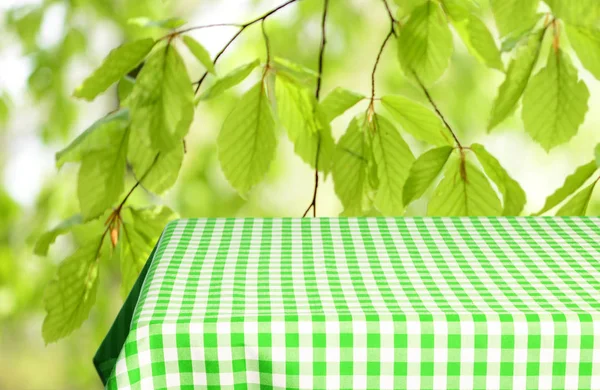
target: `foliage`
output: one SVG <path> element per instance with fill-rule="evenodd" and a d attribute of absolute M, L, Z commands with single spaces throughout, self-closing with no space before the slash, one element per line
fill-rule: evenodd
<path fill-rule="evenodd" d="M 224 176 L 241 197 L 248 198 L 270 173 L 283 131 L 294 146 L 294 154 L 315 170 L 313 209 L 315 214 L 319 178 L 330 174 L 345 215 L 404 215 L 407 206 L 431 191 L 427 215 L 522 215 L 527 195 L 498 159 L 479 143 L 463 144 L 462 129 L 456 129 L 446 118 L 429 91 L 443 78 L 454 57 L 453 30 L 475 60 L 503 77 L 489 116 L 488 130 L 498 127 L 522 105 L 521 114 L 525 132 L 546 151 L 566 143 L 577 133 L 586 116 L 590 94 L 571 57 L 575 52 L 584 68 L 599 78 L 600 5 L 591 1 L 569 7 L 566 0 L 490 0 L 495 26 L 487 22 L 485 11 L 472 0 L 397 0 L 392 4 L 381 2 L 391 24 L 372 67 L 370 97 L 336 84 L 323 99 L 319 94 L 327 65 L 327 36 L 337 32 L 326 30 L 329 2 L 325 0 L 319 10 L 321 45 L 313 50 L 319 64 L 316 70 L 273 50 L 275 37 L 267 28 L 279 10 L 297 3 L 291 0 L 246 23 L 228 25 L 239 29 L 213 59 L 193 32 L 212 26 L 185 26 L 180 18 L 160 20 L 146 17 L 130 20 L 141 32 L 136 38 L 112 50 L 94 72 L 75 90 L 74 96 L 91 101 L 118 82 L 119 107 L 95 123 L 55 156 L 58 168 L 67 163 L 80 163 L 77 188 L 79 213 L 39 238 L 36 253 L 45 254 L 58 235 L 73 233 L 78 247 L 59 267 L 56 277 L 48 286 L 45 300 L 47 312 L 43 333 L 47 343 L 66 336 L 87 318 L 96 296 L 99 264 L 117 258 L 123 274 L 122 292 L 126 294 L 165 223 L 176 214 L 164 206 L 135 207 L 129 204 L 132 194 L 140 187 L 158 196 L 176 184 L 185 154 L 185 140 L 199 105 L 221 100 L 227 90 L 251 85 L 236 102 L 225 119 L 216 140 L 218 161 Z M 585 215 L 598 179 L 598 156 L 566 179 L 565 184 L 549 197 L 539 215 L 560 206 L 557 215 Z M 217 60 L 245 30 L 260 24 L 266 56 L 243 63 L 228 73 L 222 72 Z M 386 47 L 396 49 L 397 67 L 423 97 L 424 102 L 408 94 L 376 94 L 376 71 Z M 336 141 L 331 124 L 347 112 L 352 116 L 346 131 Z M 190 78 L 189 66 L 200 66 L 204 73 L 199 79 Z M 34 23 L 37 16 L 33 13 L 22 23 Z M 567 36 L 574 50 L 564 43 Z M 423 146 L 419 155 L 414 145 Z"/>

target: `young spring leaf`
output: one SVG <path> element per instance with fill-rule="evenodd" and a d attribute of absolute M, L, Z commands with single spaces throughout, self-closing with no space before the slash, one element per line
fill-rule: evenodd
<path fill-rule="evenodd" d="M 413 201 L 421 197 L 439 175 L 454 149 L 450 146 L 440 146 L 442 147 L 432 149 L 424 153 L 415 160 L 410 169 L 409 175 L 405 183 L 403 190 L 403 202 L 406 207 Z"/>
<path fill-rule="evenodd" d="M 550 7 L 553 15 L 557 18 L 566 22 L 572 25 L 583 26 L 597 26 L 600 19 L 600 3 L 596 0 L 579 0 L 575 1 L 569 0 L 544 0 Z"/>
<path fill-rule="evenodd" d="M 503 37 L 528 25 L 536 16 L 539 0 L 491 0 L 490 2 L 497 26 L 501 36 Z"/>
<path fill-rule="evenodd" d="M 120 106 L 125 104 L 123 104 L 132 91 L 135 83 L 135 79 L 129 76 L 125 76 L 118 82 L 117 87 L 117 92 Z"/>
<path fill-rule="evenodd" d="M 539 143 L 546 151 L 566 142 L 577 133 L 579 126 L 583 123 L 588 107 L 589 92 L 584 82 L 578 79 L 577 71 L 566 54 L 561 49 L 557 51 L 551 50 L 546 67 L 533 77 L 528 86 L 523 99 L 523 108 L 522 113 L 525 129 L 535 141 Z"/>
<path fill-rule="evenodd" d="M 540 215 L 548 211 L 556 206 L 572 194 L 578 189 L 597 171 L 598 167 L 595 161 L 592 161 L 577 168 L 575 172 L 567 177 L 563 185 L 547 198 L 544 207 L 535 214 Z"/>
<path fill-rule="evenodd" d="M 483 64 L 491 68 L 504 71 L 504 65 L 501 59 L 501 55 L 492 35 L 482 20 L 472 13 L 463 21 L 454 22 L 454 25 L 470 53 L 478 59 Z"/>
<path fill-rule="evenodd" d="M 598 144 L 595 149 L 595 157 L 596 163 L 599 169 L 600 167 L 600 144 Z"/>
<path fill-rule="evenodd" d="M 364 117 L 352 119 L 346 132 L 339 140 L 335 151 L 332 172 L 335 191 L 343 206 L 345 215 L 361 215 L 363 208 L 363 199 L 365 191 L 368 187 L 367 178 L 367 167 L 368 163 L 366 150 L 367 146 L 364 131 L 361 127 Z"/>
<path fill-rule="evenodd" d="M 147 38 L 123 44 L 112 50 L 104 60 L 100 67 L 93 72 L 74 92 L 74 96 L 88 100 L 92 100 L 99 94 L 103 92 L 114 83 L 118 81 L 141 62 L 151 50 L 155 43 L 153 39 Z"/>
<path fill-rule="evenodd" d="M 261 81 L 245 93 L 225 120 L 217 139 L 218 157 L 224 174 L 233 187 L 243 196 L 256 184 L 261 181 L 266 174 L 274 157 L 277 141 L 275 133 L 275 125 L 272 113 L 266 93 L 264 83 Z"/>
<path fill-rule="evenodd" d="M 40 236 L 36 242 L 34 249 L 34 253 L 39 256 L 46 256 L 48 252 L 50 245 L 54 243 L 57 237 L 64 234 L 70 232 L 74 225 L 78 225 L 82 223 L 81 215 L 75 215 L 63 221 L 52 229 L 44 233 Z"/>
<path fill-rule="evenodd" d="M 593 74 L 595 78 L 600 80 L 600 30 L 596 28 L 590 28 L 568 25 L 566 29 L 569 40 L 578 57 L 583 65 L 589 72 Z"/>
<path fill-rule="evenodd" d="M 166 224 L 176 216 L 174 212 L 166 207 L 159 206 L 155 207 L 140 209 L 130 208 L 124 209 L 122 215 L 123 223 L 120 234 L 120 259 L 122 280 L 121 287 L 122 296 L 127 296 L 146 262 L 154 246 L 158 240 Z"/>
<path fill-rule="evenodd" d="M 334 119 L 343 114 L 347 110 L 355 105 L 360 101 L 365 98 L 364 95 L 345 89 L 341 87 L 336 87 L 320 102 L 319 107 L 320 111 L 324 114 L 325 120 L 329 123 Z"/>
<path fill-rule="evenodd" d="M 374 132 L 373 137 L 373 155 L 377 168 L 377 175 L 379 183 L 378 190 L 374 202 L 377 209 L 385 215 L 401 215 L 404 209 L 403 202 L 403 187 L 411 166 L 415 159 L 413 154 L 408 146 L 398 131 L 390 121 L 379 115 L 373 115 Z"/>
<path fill-rule="evenodd" d="M 597 181 L 596 179 L 592 184 L 585 188 L 580 191 L 576 194 L 563 206 L 557 211 L 557 216 L 585 216 L 588 207 Z"/>
<path fill-rule="evenodd" d="M 177 180 L 184 156 L 183 143 L 166 152 L 159 152 L 148 146 L 143 144 L 131 137 L 129 142 L 128 153 L 127 157 L 135 176 L 139 181 L 143 178 L 141 184 L 145 189 L 155 194 L 160 194 L 173 186 Z"/>
<path fill-rule="evenodd" d="M 180 27 L 186 23 L 186 21 L 182 19 L 178 18 L 171 18 L 160 20 L 153 20 L 149 18 L 145 17 L 137 17 L 128 19 L 127 24 L 133 25 L 145 28 L 152 28 L 175 29 Z"/>
<path fill-rule="evenodd" d="M 538 58 L 545 30 L 539 30 L 528 37 L 527 42 L 519 46 L 515 55 L 508 68 L 505 80 L 500 87 L 492 109 L 491 119 L 487 130 L 491 130 L 513 112 L 528 83 L 530 77 Z"/>
<path fill-rule="evenodd" d="M 236 68 L 221 78 L 215 81 L 215 83 L 203 93 L 199 96 L 198 101 L 211 99 L 220 95 L 227 90 L 242 82 L 259 64 L 259 60 L 257 59 L 253 61 Z"/>
<path fill-rule="evenodd" d="M 462 158 L 458 158 L 450 161 L 445 171 L 444 177 L 436 189 L 429 203 L 427 214 L 434 216 L 494 216 L 502 214 L 502 206 L 498 197 L 488 180 L 479 169 L 469 162 Z"/>
<path fill-rule="evenodd" d="M 295 82 L 302 85 L 306 85 L 310 83 L 315 81 L 318 77 L 318 73 L 314 71 L 299 64 L 290 61 L 284 58 L 278 57 L 274 57 L 272 66 L 276 74 L 282 75 Z"/>
<path fill-rule="evenodd" d="M 304 133 L 317 133 L 315 114 L 316 99 L 311 91 L 293 82 L 285 77 L 280 76 L 276 78 L 275 88 L 277 107 L 277 113 L 280 121 L 287 131 L 290 139 L 293 143 Z"/>
<path fill-rule="evenodd" d="M 129 132 L 121 130 L 115 133 L 111 140 L 111 144 L 104 148 L 87 152 L 82 159 L 77 182 L 77 192 L 79 200 L 81 213 L 84 220 L 94 219 L 99 216 L 116 202 L 123 191 L 126 166 L 127 147 Z"/>
<path fill-rule="evenodd" d="M 190 36 L 186 35 L 182 38 L 184 43 L 190 51 L 203 66 L 206 70 L 214 75 L 216 74 L 214 67 L 214 64 L 207 50 L 200 43 Z"/>
<path fill-rule="evenodd" d="M 448 66 L 453 49 L 452 35 L 441 7 L 437 2 L 427 0 L 427 3 L 420 6 L 413 11 L 409 19 L 400 32 L 398 39 L 398 51 L 399 61 L 407 75 L 412 75 L 414 71 L 421 81 L 427 85 L 434 83 L 444 72 Z"/>
<path fill-rule="evenodd" d="M 65 337 L 80 326 L 87 318 L 96 298 L 98 271 L 97 257 L 99 248 L 99 240 L 91 240 L 80 247 L 60 264 L 55 278 L 47 286 L 44 295 L 44 304 L 47 314 L 43 323 L 42 334 L 46 343 L 54 342 L 61 338 Z"/>
<path fill-rule="evenodd" d="M 476 155 L 486 174 L 496 185 L 503 197 L 504 209 L 502 215 L 507 216 L 517 216 L 521 214 L 526 202 L 526 195 L 519 183 L 512 178 L 500 164 L 498 160 L 485 149 L 483 145 L 477 143 L 470 146 Z"/>
<path fill-rule="evenodd" d="M 414 9 L 428 1 L 429 0 L 394 0 L 398 7 L 397 18 L 401 20 L 405 17 L 410 15 L 414 10 Z"/>
<path fill-rule="evenodd" d="M 437 146 L 450 145 L 454 144 L 452 137 L 438 116 L 429 109 L 422 105 L 402 96 L 384 96 L 381 101 L 383 105 L 400 124 L 402 128 L 413 136 L 418 139 Z"/>
<path fill-rule="evenodd" d="M 66 147 L 57 153 L 55 157 L 57 169 L 67 162 L 79 162 L 89 152 L 107 147 L 111 145 L 115 136 L 120 138 L 129 124 L 129 110 L 123 109 L 108 115 L 98 120 L 82 133 Z"/>
<path fill-rule="evenodd" d="M 152 54 L 138 75 L 132 91 L 127 101 L 130 111 L 132 132 L 136 138 L 158 150 L 165 152 L 181 144 L 181 139 L 189 129 L 194 113 L 192 84 L 182 59 L 174 47 L 170 45 L 166 45 Z"/>

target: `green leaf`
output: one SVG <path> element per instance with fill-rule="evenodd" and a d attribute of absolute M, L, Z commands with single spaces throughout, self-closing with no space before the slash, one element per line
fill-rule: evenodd
<path fill-rule="evenodd" d="M 104 148 L 111 145 L 113 141 L 113 137 L 121 138 L 129 123 L 129 112 L 126 108 L 106 116 L 97 121 L 82 133 L 65 148 L 57 153 L 55 157 L 57 168 L 61 168 L 64 163 L 71 162 L 79 162 L 87 153 Z"/>
<path fill-rule="evenodd" d="M 596 0 L 579 0 L 575 1 L 571 0 L 544 0 L 550 7 L 554 16 L 570 24 L 582 26 L 597 26 L 600 21 L 600 3 Z"/>
<path fill-rule="evenodd" d="M 275 88 L 278 116 L 282 124 L 287 130 L 289 138 L 294 144 L 296 153 L 314 169 L 316 158 L 317 146 L 319 150 L 319 169 L 326 174 L 330 171 L 332 157 L 335 146 L 330 127 L 324 118 L 320 118 L 317 112 L 316 101 L 313 92 L 297 84 L 285 77 L 277 77 Z"/>
<path fill-rule="evenodd" d="M 360 101 L 365 98 L 364 95 L 345 89 L 341 87 L 337 87 L 329 93 L 319 104 L 320 111 L 324 114 L 325 120 L 329 123 L 334 119 L 343 114 L 347 110 L 355 105 Z"/>
<path fill-rule="evenodd" d="M 442 0 L 441 3 L 444 10 L 447 15 L 453 20 L 457 22 L 463 21 L 471 17 L 479 9 L 472 0 Z"/>
<path fill-rule="evenodd" d="M 119 237 L 120 249 L 120 259 L 122 279 L 121 288 L 122 297 L 126 297 L 129 293 L 146 262 L 167 223 L 176 217 L 175 213 L 167 207 L 160 206 L 158 207 L 140 209 L 130 208 L 124 210 L 122 215 L 123 223 Z"/>
<path fill-rule="evenodd" d="M 187 24 L 185 20 L 178 18 L 171 18 L 160 20 L 153 20 L 146 17 L 136 17 L 128 19 L 127 24 L 133 25 L 145 28 L 154 28 L 175 29 L 182 26 L 182 25 Z"/>
<path fill-rule="evenodd" d="M 365 140 L 366 137 L 364 131 L 361 127 L 364 117 L 352 119 L 344 135 L 339 139 L 334 156 L 332 172 L 335 191 L 344 208 L 343 214 L 348 216 L 357 215 L 362 215 L 365 191 L 368 187 L 367 178 L 367 144 Z"/>
<path fill-rule="evenodd" d="M 514 111 L 521 96 L 526 88 L 530 77 L 538 58 L 545 30 L 541 30 L 529 36 L 526 43 L 517 48 L 517 51 L 508 68 L 505 80 L 500 87 L 492 109 L 491 119 L 487 130 L 491 130 L 500 123 Z"/>
<path fill-rule="evenodd" d="M 44 233 L 40 236 L 36 242 L 34 249 L 34 253 L 39 256 L 46 256 L 48 252 L 50 245 L 54 243 L 57 237 L 64 234 L 70 232 L 74 225 L 78 225 L 82 223 L 81 215 L 75 215 L 63 221 L 52 229 Z"/>
<path fill-rule="evenodd" d="M 557 216 L 585 216 L 588 207 L 596 184 L 597 180 L 592 183 L 592 184 L 585 188 L 580 191 L 575 195 L 563 206 L 557 211 Z"/>
<path fill-rule="evenodd" d="M 405 183 L 403 190 L 403 202 L 406 207 L 413 201 L 420 198 L 437 178 L 450 156 L 454 148 L 450 146 L 443 146 L 441 147 L 432 149 L 420 155 L 413 164 L 410 169 L 409 175 Z"/>
<path fill-rule="evenodd" d="M 548 211 L 556 206 L 563 201 L 570 195 L 578 189 L 597 171 L 598 167 L 595 161 L 590 161 L 590 162 L 577 168 L 575 172 L 567 177 L 563 185 L 547 198 L 544 207 L 535 214 L 540 215 Z"/>
<path fill-rule="evenodd" d="M 183 41 L 190 51 L 198 60 L 205 68 L 206 70 L 214 75 L 216 75 L 213 62 L 207 50 L 200 43 L 190 36 L 183 36 Z"/>
<path fill-rule="evenodd" d="M 120 106 L 123 105 L 125 101 L 132 91 L 135 83 L 135 79 L 129 76 L 126 76 L 121 79 L 117 85 L 117 92 Z"/>
<path fill-rule="evenodd" d="M 578 57 L 585 68 L 594 75 L 594 77 L 600 80 L 600 30 L 595 28 L 588 28 L 568 25 L 566 29 L 569 40 Z"/>
<path fill-rule="evenodd" d="M 448 145 L 454 145 L 453 139 L 449 132 L 445 127 L 440 119 L 434 112 L 422 105 L 402 96 L 384 96 L 381 101 L 383 105 L 401 125 L 403 129 L 418 139 L 437 146 Z"/>
<path fill-rule="evenodd" d="M 596 164 L 599 169 L 600 167 L 600 144 L 598 144 L 595 149 L 595 154 Z"/>
<path fill-rule="evenodd" d="M 528 25 L 536 16 L 539 0 L 490 0 L 491 5 L 498 29 L 502 37 L 519 30 Z"/>
<path fill-rule="evenodd" d="M 429 0 L 394 0 L 398 7 L 397 16 L 398 19 L 402 19 L 405 17 L 410 15 L 416 8 L 424 4 Z"/>
<path fill-rule="evenodd" d="M 433 194 L 428 206 L 428 215 L 439 216 L 494 216 L 502 214 L 502 206 L 498 197 L 488 180 L 479 169 L 467 161 L 459 158 L 450 161 L 447 167 L 443 178 Z"/>
<path fill-rule="evenodd" d="M 378 190 L 374 200 L 374 204 L 381 213 L 385 215 L 401 215 L 404 209 L 403 202 L 403 187 L 411 166 L 415 159 L 410 149 L 400 134 L 391 122 L 384 117 L 378 115 L 374 115 L 373 122 L 375 129 L 373 141 L 373 155 L 377 168 L 377 175 L 379 183 Z"/>
<path fill-rule="evenodd" d="M 111 144 L 105 148 L 89 151 L 83 156 L 78 176 L 77 189 L 81 213 L 84 220 L 88 220 L 93 219 L 99 216 L 117 201 L 124 188 L 124 181 L 126 166 L 126 162 L 128 135 L 129 131 L 121 131 L 121 134 L 116 134 L 111 139 Z"/>
<path fill-rule="evenodd" d="M 80 327 L 87 318 L 96 298 L 98 271 L 98 256 L 99 242 L 90 240 L 62 262 L 59 267 L 56 276 L 48 285 L 44 293 L 44 304 L 47 314 L 43 322 L 42 333 L 45 343 L 50 343 L 67 336 L 74 330 Z"/>
<path fill-rule="evenodd" d="M 483 145 L 477 143 L 470 146 L 476 155 L 486 174 L 496 185 L 503 197 L 504 207 L 503 216 L 517 216 L 521 214 L 526 202 L 526 195 L 519 183 L 509 176 L 508 172 L 501 166 L 498 160 L 485 149 Z"/>
<path fill-rule="evenodd" d="M 433 83 L 440 78 L 448 66 L 453 49 L 452 35 L 441 7 L 437 2 L 429 1 L 427 3 L 416 8 L 407 22 L 401 30 L 398 39 L 398 52 L 399 60 L 406 74 L 410 75 L 414 72 L 423 83 L 428 85 Z"/>
<path fill-rule="evenodd" d="M 140 145 L 140 141 L 131 137 L 129 142 L 128 153 L 128 160 L 135 175 L 138 180 L 142 179 L 141 184 L 145 189 L 155 194 L 161 194 L 174 185 L 178 177 L 182 164 L 184 156 L 183 143 L 166 152 L 160 152 L 148 146 Z"/>
<path fill-rule="evenodd" d="M 218 156 L 223 172 L 230 183 L 241 195 L 245 195 L 250 189 L 264 178 L 275 155 L 277 141 L 273 116 L 263 82 L 261 81 L 245 93 L 225 120 L 217 139 Z"/>
<path fill-rule="evenodd" d="M 470 53 L 478 59 L 484 65 L 504 72 L 504 65 L 501 59 L 500 53 L 492 35 L 483 22 L 476 16 L 472 14 L 462 22 L 457 22 L 454 24 L 458 33 L 461 37 Z"/>
<path fill-rule="evenodd" d="M 296 82 L 300 84 L 307 84 L 315 81 L 319 77 L 318 73 L 313 70 L 296 63 L 290 61 L 284 58 L 278 57 L 274 57 L 272 65 L 275 73 L 279 75 L 283 75 Z"/>
<path fill-rule="evenodd" d="M 181 138 L 185 136 L 189 129 L 194 113 L 192 84 L 184 64 L 175 47 L 167 45 L 151 55 L 137 77 L 132 91 L 127 101 L 130 110 L 131 120 L 131 127 L 135 134 L 134 138 L 142 140 L 157 150 L 165 152 L 181 144 Z"/>
<path fill-rule="evenodd" d="M 103 92 L 114 83 L 118 81 L 139 64 L 151 50 L 155 43 L 153 39 L 147 38 L 123 44 L 112 50 L 104 60 L 102 64 L 75 90 L 74 96 L 88 100 L 92 100 L 99 94 Z"/>
<path fill-rule="evenodd" d="M 531 136 L 536 141 L 547 151 L 558 145 L 565 143 L 577 133 L 579 126 L 583 123 L 588 107 L 589 92 L 584 82 L 578 79 L 577 70 L 572 64 L 569 58 L 560 48 L 557 52 L 551 50 L 546 67 L 533 77 L 528 86 L 523 99 L 523 106 L 522 115 L 525 129 Z"/>
<path fill-rule="evenodd" d="M 242 82 L 259 64 L 259 60 L 257 59 L 253 61 L 236 68 L 221 78 L 217 79 L 213 85 L 200 95 L 198 101 L 211 99 L 220 95 L 225 91 Z"/>

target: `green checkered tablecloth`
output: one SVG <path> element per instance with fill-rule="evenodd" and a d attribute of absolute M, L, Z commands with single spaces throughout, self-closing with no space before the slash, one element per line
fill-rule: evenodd
<path fill-rule="evenodd" d="M 457 389 L 600 389 L 600 219 L 588 217 L 511 217 L 416 218 L 222 219 L 191 219 L 174 221 L 166 227 L 148 263 L 94 360 L 100 375 L 109 389 Z"/>

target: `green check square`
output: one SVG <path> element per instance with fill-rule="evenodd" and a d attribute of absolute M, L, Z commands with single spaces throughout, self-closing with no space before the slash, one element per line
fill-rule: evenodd
<path fill-rule="evenodd" d="M 193 372 L 193 364 L 192 360 L 180 360 L 179 363 L 179 371 L 183 373 L 192 372 Z"/>
<path fill-rule="evenodd" d="M 380 375 L 381 368 L 379 362 L 367 362 L 367 375 L 370 376 L 376 376 Z"/>
<path fill-rule="evenodd" d="M 286 333 L 286 347 L 289 348 L 298 348 L 299 346 L 299 334 L 297 333 Z"/>
<path fill-rule="evenodd" d="M 353 346 L 353 334 L 349 333 L 340 333 L 340 347 L 343 348 L 352 348 Z"/>
<path fill-rule="evenodd" d="M 529 349 L 539 349 L 541 346 L 541 336 L 539 335 L 529 335 L 527 344 Z"/>
<path fill-rule="evenodd" d="M 430 349 L 434 347 L 434 335 L 430 334 L 422 334 L 421 337 L 421 348 L 426 348 Z"/>
<path fill-rule="evenodd" d="M 433 376 L 434 370 L 434 364 L 431 362 L 422 362 L 421 365 L 421 375 L 424 376 Z"/>
<path fill-rule="evenodd" d="M 327 363 L 325 362 L 313 362 L 313 375 L 318 376 L 325 376 L 327 373 Z"/>
<path fill-rule="evenodd" d="M 484 334 L 476 334 L 474 338 L 474 347 L 477 349 L 487 349 L 488 343 L 488 336 Z"/>
<path fill-rule="evenodd" d="M 149 339 L 150 349 L 162 349 L 163 347 L 163 339 L 162 335 L 150 335 Z"/>
<path fill-rule="evenodd" d="M 591 376 L 592 372 L 592 363 L 591 363 L 583 362 L 579 364 L 579 375 L 582 376 Z"/>
<path fill-rule="evenodd" d="M 323 348 L 327 346 L 326 343 L 326 334 L 324 333 L 314 333 L 313 336 L 313 347 L 318 348 Z"/>
<path fill-rule="evenodd" d="M 351 361 L 344 361 L 340 362 L 340 375 L 353 375 L 353 362 Z"/>
<path fill-rule="evenodd" d="M 272 346 L 272 338 L 270 333 L 259 333 L 258 336 L 258 346 L 262 348 L 263 347 L 268 348 Z"/>
<path fill-rule="evenodd" d="M 583 349 L 593 349 L 594 347 L 594 336 L 588 335 L 582 335 L 581 337 L 581 341 L 580 348 Z"/>
<path fill-rule="evenodd" d="M 451 334 L 449 335 L 448 336 L 448 348 L 461 348 L 461 335 Z"/>
<path fill-rule="evenodd" d="M 567 347 L 567 336 L 565 335 L 555 335 L 554 340 L 554 348 L 557 349 L 566 349 Z"/>
<path fill-rule="evenodd" d="M 474 364 L 473 371 L 475 376 L 485 376 L 487 373 L 487 363 L 485 362 L 475 362 Z"/>
<path fill-rule="evenodd" d="M 380 348 L 380 335 L 378 334 L 367 334 L 367 348 Z"/>
<path fill-rule="evenodd" d="M 540 364 L 536 362 L 529 362 L 531 363 L 527 363 L 527 376 L 535 376 L 539 375 Z"/>
<path fill-rule="evenodd" d="M 217 335 L 216 333 L 205 333 L 204 336 L 204 346 L 210 348 L 215 348 L 218 346 Z"/>

